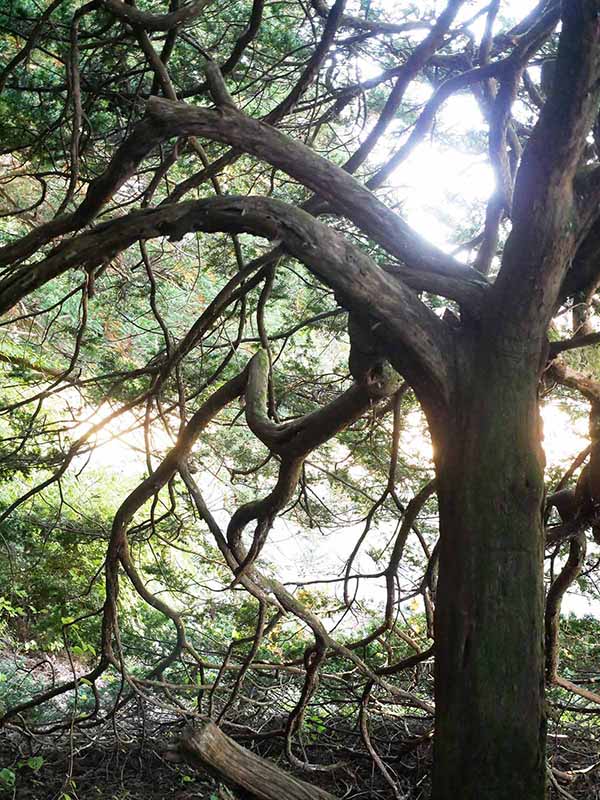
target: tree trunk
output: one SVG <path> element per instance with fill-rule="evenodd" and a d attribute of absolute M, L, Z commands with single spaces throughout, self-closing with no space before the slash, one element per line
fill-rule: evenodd
<path fill-rule="evenodd" d="M 436 718 L 433 800 L 543 800 L 545 793 L 545 728 L 543 672 L 543 458 L 537 396 L 540 355 L 536 348 L 516 341 L 491 344 L 481 340 L 463 375 L 444 433 L 436 438 L 440 525 L 440 564 L 436 611 Z"/>

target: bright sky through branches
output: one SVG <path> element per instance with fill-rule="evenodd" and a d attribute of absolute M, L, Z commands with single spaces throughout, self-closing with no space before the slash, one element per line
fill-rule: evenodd
<path fill-rule="evenodd" d="M 396 170 L 389 183 L 407 221 L 424 236 L 447 252 L 456 249 L 457 232 L 469 228 L 475 234 L 480 230 L 485 211 L 485 203 L 494 188 L 494 176 L 487 157 L 487 127 L 478 105 L 471 92 L 453 94 L 438 112 L 434 129 L 435 138 L 427 137 Z M 533 0 L 508 0 L 501 3 L 499 19 L 507 18 L 513 23 L 526 16 L 538 3 Z M 383 162 L 406 136 L 398 140 L 400 126 L 392 127 L 375 152 L 376 157 Z M 433 93 L 431 86 L 423 82 L 412 84 L 407 93 L 407 101 L 422 107 Z M 380 66 L 366 58 L 360 60 L 361 79 L 368 79 L 380 74 Z M 466 135 L 473 136 L 473 132 L 481 132 L 482 153 L 474 153 L 472 146 L 464 145 Z M 481 39 L 485 25 L 485 14 L 469 26 L 477 44 Z M 477 8 L 476 4 L 470 3 L 465 5 L 458 17 L 459 22 L 473 17 Z M 435 139 L 442 133 L 454 144 L 441 146 Z M 423 37 L 423 32 L 415 31 L 414 38 Z M 437 3 L 436 11 L 446 4 Z M 468 241 L 468 234 L 460 238 Z"/>

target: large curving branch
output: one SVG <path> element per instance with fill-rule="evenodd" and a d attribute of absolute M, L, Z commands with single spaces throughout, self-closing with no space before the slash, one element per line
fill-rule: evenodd
<path fill-rule="evenodd" d="M 483 289 L 488 283 L 477 273 L 446 254 L 420 236 L 399 216 L 347 172 L 314 152 L 308 147 L 291 139 L 269 125 L 248 117 L 229 104 L 223 105 L 216 111 L 194 107 L 183 103 L 152 97 L 147 104 L 147 114 L 164 133 L 164 137 L 194 135 L 225 143 L 236 149 L 253 155 L 283 171 L 326 200 L 334 211 L 345 216 L 374 241 L 413 270 L 422 270 L 461 280 L 468 286 Z"/>
<path fill-rule="evenodd" d="M 433 402 L 444 403 L 449 395 L 451 378 L 449 333 L 444 324 L 409 288 L 377 266 L 373 260 L 343 236 L 302 210 L 277 200 L 259 197 L 217 197 L 139 211 L 103 224 L 66 242 L 37 264 L 21 268 L 0 283 L 0 314 L 6 312 L 31 292 L 71 269 L 94 267 L 107 262 L 116 254 L 136 242 L 163 236 L 176 240 L 193 231 L 248 233 L 280 242 L 286 251 L 304 264 L 322 281 L 334 289 L 342 305 L 373 317 L 377 335 L 389 350 L 387 354 L 392 366 Z"/>
<path fill-rule="evenodd" d="M 592 404 L 600 407 L 600 382 L 574 369 L 560 359 L 554 359 L 547 370 L 549 377 L 564 386 L 574 389 L 582 394 Z"/>
<path fill-rule="evenodd" d="M 559 636 L 561 604 L 565 593 L 580 574 L 586 555 L 586 541 L 584 532 L 579 532 L 570 539 L 568 558 L 561 571 L 551 585 L 546 598 L 545 619 L 545 642 L 546 676 L 549 683 L 556 683 L 559 660 Z"/>
<path fill-rule="evenodd" d="M 285 423 L 272 422 L 267 413 L 269 362 L 267 351 L 262 349 L 251 359 L 245 395 L 245 416 L 250 429 L 272 452 L 282 456 L 304 456 L 360 417 L 374 401 L 390 396 L 397 390 L 400 382 L 399 376 L 394 374 L 388 375 L 374 368 L 366 380 L 355 384 L 330 403 L 316 411 Z"/>
<path fill-rule="evenodd" d="M 120 0 L 103 0 L 103 7 L 122 20 L 132 25 L 140 26 L 147 31 L 168 31 L 176 27 L 190 22 L 197 18 L 213 0 L 199 0 L 182 6 L 176 10 L 166 14 L 153 14 L 149 12 L 145 12 Z"/>
<path fill-rule="evenodd" d="M 304 623 L 312 632 L 316 640 L 324 644 L 330 652 L 335 653 L 354 664 L 360 672 L 400 701 L 422 710 L 429 714 L 433 714 L 433 707 L 425 701 L 384 680 L 378 670 L 374 670 L 348 646 L 340 642 L 328 633 L 320 618 L 309 608 L 285 588 L 283 584 L 275 579 L 264 575 L 253 564 L 248 566 L 247 575 L 242 576 L 242 582 L 249 579 L 265 593 L 270 604 L 292 614 Z M 200 517 L 205 521 L 216 542 L 219 549 L 234 572 L 246 560 L 247 554 L 240 542 L 235 551 L 230 547 L 224 534 L 209 510 L 197 485 L 185 464 L 178 469 L 193 500 Z"/>
<path fill-rule="evenodd" d="M 299 480 L 305 459 L 312 451 L 360 418 L 375 402 L 391 395 L 398 389 L 400 379 L 396 373 L 373 375 L 369 379 L 355 384 L 330 403 L 316 411 L 286 423 L 277 423 L 270 420 L 267 414 L 268 394 L 269 360 L 267 351 L 262 349 L 250 361 L 245 394 L 246 405 L 245 414 L 249 428 L 272 452 L 280 456 L 281 462 L 276 485 L 266 497 L 244 504 L 232 516 L 227 532 L 228 543 L 234 552 L 239 546 L 244 528 L 255 519 L 257 523 L 252 544 L 241 570 L 254 560 L 261 551 L 276 516 L 291 499 Z"/>
<path fill-rule="evenodd" d="M 176 136 L 201 136 L 229 144 L 235 149 L 250 153 L 284 171 L 327 201 L 336 212 L 345 216 L 402 263 L 393 270 L 400 275 L 405 274 L 408 282 L 418 290 L 432 291 L 455 300 L 473 311 L 482 303 L 488 282 L 474 270 L 460 263 L 423 239 L 400 217 L 347 172 L 314 152 L 304 145 L 291 139 L 267 124 L 247 117 L 229 104 L 224 104 L 216 111 L 158 98 L 151 98 L 147 104 L 147 115 L 120 147 L 106 170 L 90 184 L 85 198 L 77 210 L 38 227 L 15 242 L 0 249 L 0 266 L 16 263 L 25 259 L 56 238 L 80 229 L 91 222 L 103 206 L 133 174 L 143 159 L 164 140 Z"/>
<path fill-rule="evenodd" d="M 586 208 L 584 220 L 575 184 L 576 172 L 585 148 L 587 135 L 596 116 L 600 87 L 600 28 L 598 24 L 598 4 L 589 0 L 575 0 L 563 4 L 562 23 L 554 85 L 525 150 L 516 181 L 512 216 L 513 228 L 506 244 L 502 267 L 492 293 L 500 334 L 505 324 L 522 336 L 538 338 L 544 334 L 555 307 L 561 284 L 581 238 L 582 226 L 591 224 Z"/>

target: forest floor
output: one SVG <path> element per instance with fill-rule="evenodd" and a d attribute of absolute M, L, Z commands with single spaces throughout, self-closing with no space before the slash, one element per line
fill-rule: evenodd
<path fill-rule="evenodd" d="M 191 768 L 184 763 L 170 763 L 160 746 L 154 742 L 127 741 L 122 730 L 109 742 L 86 741 L 78 734 L 73 741 L 73 751 L 64 747 L 65 740 L 61 738 L 60 747 L 53 749 L 46 746 L 37 749 L 31 739 L 26 746 L 22 736 L 17 736 L 9 729 L 0 732 L 0 800 L 241 800 L 241 798 L 213 779 L 210 775 Z M 572 782 L 551 780 L 550 799 L 567 798 L 574 800 L 600 800 L 600 786 L 596 769 L 580 775 Z M 351 796 L 381 800 L 394 797 L 389 788 L 379 785 L 372 793 L 363 791 Z M 427 788 L 423 786 L 409 788 L 405 783 L 406 799 L 423 798 L 427 796 Z M 43 753 L 41 765 L 34 761 L 35 770 L 30 765 L 36 756 L 29 756 L 30 752 Z M 12 773 L 14 777 L 14 784 L 2 782 L 2 777 Z"/>
<path fill-rule="evenodd" d="M 173 759 L 174 745 L 185 725 L 156 707 L 129 703 L 115 718 L 107 717 L 99 724 L 70 731 L 57 721 L 68 717 L 68 707 L 58 700 L 52 701 L 57 717 L 28 721 L 37 732 L 29 732 L 19 716 L 0 730 L 0 800 L 183 800 L 239 800 L 236 796 L 205 772 Z M 600 734 L 595 715 L 586 715 L 576 724 L 569 714 L 573 707 L 563 706 L 561 719 L 553 719 L 552 733 L 549 737 L 549 751 L 555 772 L 550 778 L 551 800 L 600 800 Z M 19 656 L 7 649 L 0 650 L 0 709 L 20 701 L 39 687 L 28 684 L 36 666 L 45 665 L 58 680 L 68 680 L 71 668 L 61 657 L 40 654 Z M 338 775 L 327 789 L 339 797 L 386 800 L 395 796 L 370 761 L 354 758 L 352 772 Z M 393 764 L 406 800 L 424 800 L 429 794 L 430 742 L 423 741 L 421 746 L 407 750 Z M 259 748 L 261 755 L 277 761 L 285 771 L 293 772 L 283 757 L 281 739 L 264 739 Z M 357 756 L 352 739 L 345 740 L 352 731 L 348 730 L 337 744 L 348 747 Z M 381 730 L 381 741 L 395 732 Z M 348 724 L 341 721 L 337 731 L 345 730 Z"/>
<path fill-rule="evenodd" d="M 115 742 L 113 748 L 92 746 L 82 750 L 83 743 L 77 740 L 72 758 L 69 749 L 43 750 L 43 762 L 37 770 L 27 765 L 30 760 L 17 745 L 14 736 L 0 734 L 0 764 L 14 774 L 14 786 L 6 785 L 0 791 L 1 800 L 88 800 L 226 800 L 232 800 L 235 796 L 219 785 L 206 774 L 201 774 L 181 764 L 170 765 L 151 744 Z"/>

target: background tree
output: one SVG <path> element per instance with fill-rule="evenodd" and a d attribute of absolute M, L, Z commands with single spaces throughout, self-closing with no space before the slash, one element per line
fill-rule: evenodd
<path fill-rule="evenodd" d="M 20 702 L 7 702 L 3 721 L 21 719 L 63 694 L 75 704 L 69 721 L 43 721 L 41 729 L 104 724 L 137 698 L 183 719 L 213 717 L 223 724 L 244 717 L 241 693 L 250 675 L 276 671 L 302 679 L 281 701 L 287 715 L 275 731 L 292 766 L 323 775 L 344 767 L 297 748 L 318 706 L 354 705 L 364 749 L 395 796 L 402 796 L 394 771 L 369 735 L 368 710 L 371 702 L 417 709 L 416 731 L 425 737 L 435 714 L 433 798 L 544 798 L 546 791 L 545 680 L 595 703 L 599 698 L 558 673 L 558 623 L 562 596 L 585 567 L 587 531 L 597 532 L 599 384 L 584 372 L 594 360 L 560 355 L 598 343 L 593 330 L 598 248 L 596 131 L 600 85 L 598 2 L 541 2 L 517 22 L 503 3 L 450 2 L 441 10 L 419 5 L 233 2 L 228 4 L 56 0 L 43 11 L 23 0 L 8 6 L 0 20 L 10 54 L 0 73 L 4 171 L 0 293 L 7 375 L 3 423 L 3 534 L 9 556 L 5 580 L 59 616 L 65 642 L 87 665 Z M 401 213 L 397 183 L 409 158 L 428 135 L 447 145 L 452 135 L 434 128 L 445 101 L 470 92 L 487 126 L 466 138 L 467 149 L 490 160 L 496 186 L 473 224 L 456 223 L 454 255 L 418 234 Z M 334 597 L 284 585 L 265 561 L 274 524 L 284 512 L 298 531 L 364 523 L 344 558 L 338 608 L 326 608 Z M 556 486 L 545 487 L 539 397 L 557 385 L 578 393 L 590 403 L 590 445 Z M 146 472 L 94 497 L 94 454 L 103 442 L 138 429 Z M 403 418 L 417 402 L 426 418 L 434 452 L 435 482 L 411 472 L 398 452 Z M 17 587 L 14 561 L 26 566 L 41 549 L 45 570 L 54 573 L 69 546 L 82 549 L 66 585 Z M 366 580 L 384 586 L 381 616 L 365 630 L 337 628 L 362 599 Z M 400 625 L 402 568 L 412 579 L 421 568 L 414 595 L 422 597 L 426 628 L 410 635 Z M 435 659 L 435 712 L 425 683 L 414 690 L 405 671 Z M 229 586 L 242 633 L 213 605 L 216 586 Z M 388 538 L 369 572 L 358 564 L 374 529 Z M 555 559 L 567 547 L 568 558 L 544 594 L 544 546 Z M 272 653 L 267 642 L 291 635 L 297 623 L 304 632 L 294 653 Z M 438 503 L 439 539 L 416 520 L 427 503 Z M 216 613 L 231 644 L 215 652 L 207 634 Z M 6 600 L 8 612 L 26 624 L 28 613 L 15 597 Z M 119 675 L 118 694 L 101 699 L 97 687 Z M 204 498 L 213 472 L 222 512 Z M 75 600 L 73 614 L 56 611 L 60 597 Z M 89 709 L 80 706 L 81 686 L 93 687 Z M 245 733 L 255 741 L 260 732 L 246 719 Z M 420 549 L 406 548 L 412 531 Z"/>

